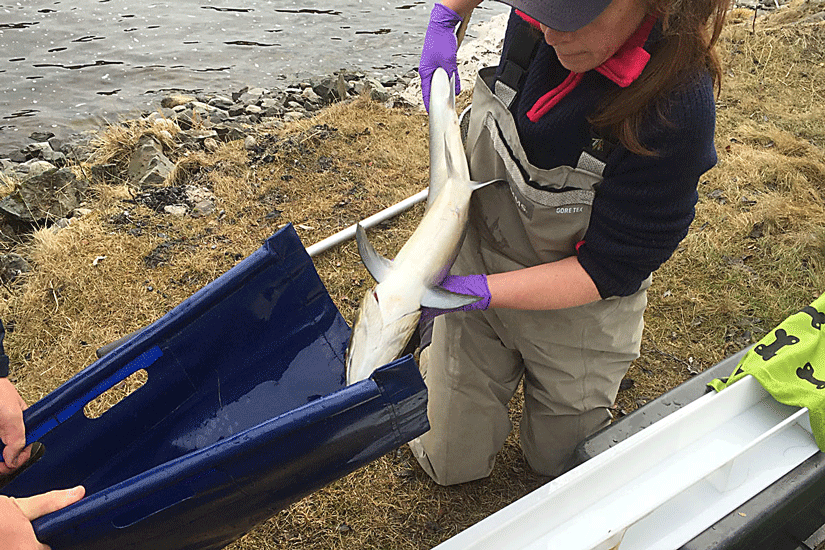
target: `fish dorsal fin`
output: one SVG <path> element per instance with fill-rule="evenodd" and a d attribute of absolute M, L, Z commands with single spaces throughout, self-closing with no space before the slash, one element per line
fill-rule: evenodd
<path fill-rule="evenodd" d="M 452 292 L 441 287 L 427 287 L 421 299 L 421 306 L 425 307 L 441 309 L 456 309 L 476 302 L 482 299 L 480 296 L 460 294 Z"/>
<path fill-rule="evenodd" d="M 392 266 L 392 261 L 382 256 L 378 253 L 367 239 L 365 229 L 360 224 L 356 224 L 356 240 L 359 254 L 366 268 L 372 277 L 379 283 L 386 278 L 386 276 Z"/>
<path fill-rule="evenodd" d="M 473 192 L 489 185 L 504 180 L 491 180 L 483 182 L 470 181 L 469 184 Z M 440 187 L 435 189 L 431 186 L 428 192 L 428 207 L 434 200 L 441 188 Z M 446 154 L 448 165 L 451 160 L 449 153 Z"/>
<path fill-rule="evenodd" d="M 499 181 L 504 181 L 502 180 L 491 180 L 489 181 L 483 182 L 479 182 L 471 181 L 470 184 L 471 182 L 472 191 L 475 191 L 494 183 L 498 182 Z"/>

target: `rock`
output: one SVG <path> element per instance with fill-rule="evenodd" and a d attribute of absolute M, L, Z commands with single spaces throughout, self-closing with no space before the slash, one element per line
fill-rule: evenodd
<path fill-rule="evenodd" d="M 69 216 L 72 211 L 79 206 L 78 195 L 87 190 L 87 182 L 77 180 L 72 171 L 64 168 L 49 171 L 36 177 L 30 178 L 21 183 L 15 191 L 0 201 L 0 212 L 14 220 L 30 224 L 41 223 L 48 219 L 57 219 Z"/>
<path fill-rule="evenodd" d="M 233 99 L 223 96 L 216 96 L 208 100 L 207 104 L 214 107 L 224 110 L 228 110 L 234 103 Z"/>
<path fill-rule="evenodd" d="M 285 126 L 281 117 L 271 117 L 263 116 L 260 122 L 263 126 L 268 129 L 281 129 Z"/>
<path fill-rule="evenodd" d="M 257 104 L 268 91 L 262 88 L 251 88 L 237 96 L 232 95 L 236 103 L 241 103 L 245 105 L 252 105 Z"/>
<path fill-rule="evenodd" d="M 204 140 L 203 145 L 205 150 L 209 152 L 216 152 L 219 147 L 219 145 L 215 138 L 209 137 Z"/>
<path fill-rule="evenodd" d="M 164 129 L 157 132 L 157 133 L 165 142 L 170 143 L 174 141 L 174 138 L 170 131 Z"/>
<path fill-rule="evenodd" d="M 41 160 L 31 160 L 26 162 L 19 164 L 16 170 L 19 174 L 23 175 L 27 178 L 34 178 L 56 168 L 56 166 L 47 161 Z"/>
<path fill-rule="evenodd" d="M 214 142 L 218 135 L 217 131 L 213 129 L 205 129 L 201 130 L 191 129 L 190 130 L 182 131 L 177 135 L 183 146 L 189 149 L 194 149 L 204 147 L 206 139 L 210 139 Z"/>
<path fill-rule="evenodd" d="M 36 142 L 45 142 L 54 137 L 55 137 L 55 134 L 51 132 L 36 131 L 30 134 L 29 138 Z"/>
<path fill-rule="evenodd" d="M 90 146 L 91 139 L 97 134 L 93 131 L 85 131 L 85 132 L 73 134 L 64 139 L 56 138 L 49 139 L 49 142 L 53 150 L 64 154 L 66 157 L 79 162 L 87 161 L 94 149 Z"/>
<path fill-rule="evenodd" d="M 810 15 L 801 21 L 800 23 L 805 24 L 819 23 L 820 22 L 825 21 L 825 11 L 824 11 Z"/>
<path fill-rule="evenodd" d="M 247 86 L 228 95 L 219 93 L 171 94 L 161 100 L 161 107 L 143 118 L 166 136 L 164 142 L 168 145 L 178 140 L 185 149 L 203 148 L 215 152 L 221 143 L 245 139 L 251 133 L 249 125 L 263 123 L 268 128 L 280 128 L 285 123 L 305 118 L 334 101 L 345 100 L 355 94 L 363 94 L 389 107 L 421 106 L 420 77 L 415 69 L 401 75 L 373 78 L 362 73 L 343 70 L 332 74 L 273 88 Z M 17 151 L 9 151 L 0 168 L 3 174 L 13 177 L 28 173 L 29 168 L 21 168 L 22 164 L 33 160 L 49 162 L 41 170 L 64 166 L 68 160 L 87 161 L 92 151 L 89 142 L 98 132 L 86 132 L 60 139 L 48 131 L 32 133 L 30 137 L 34 142 Z M 498 61 L 507 15 L 503 14 L 474 26 L 471 33 L 478 38 L 464 43 L 458 53 L 458 66 L 464 88 L 471 86 L 478 67 L 492 65 Z M 146 142 L 142 140 L 129 162 L 126 178 L 132 184 L 157 185 L 166 181 L 174 166 L 158 143 Z M 92 167 L 94 178 L 105 180 L 123 178 L 114 167 Z M 775 3 L 774 0 L 744 0 L 759 4 Z M 788 0 L 779 0 L 783 5 Z"/>
<path fill-rule="evenodd" d="M 284 111 L 284 99 L 267 98 L 262 100 L 260 106 L 263 110 L 260 117 L 279 117 Z"/>
<path fill-rule="evenodd" d="M 22 150 L 23 153 L 27 155 L 28 159 L 42 159 L 44 154 L 48 152 L 53 152 L 51 145 L 47 142 L 39 142 L 37 143 L 32 143 L 25 146 Z"/>
<path fill-rule="evenodd" d="M 187 130 L 192 128 L 195 122 L 191 112 L 184 109 L 183 110 L 175 111 L 173 117 L 176 122 L 182 130 Z"/>
<path fill-rule="evenodd" d="M 215 124 L 223 122 L 230 119 L 230 117 L 226 111 L 219 109 L 217 109 L 209 114 L 208 121 L 211 124 Z"/>
<path fill-rule="evenodd" d="M 252 104 L 254 105 L 247 105 L 244 110 L 246 114 L 254 116 L 259 116 L 263 111 L 263 110 L 260 106 L 256 105 Z"/>
<path fill-rule="evenodd" d="M 357 83 L 355 89 L 357 93 L 367 95 L 374 101 L 383 103 L 389 100 L 390 96 L 389 92 L 386 89 L 377 79 L 369 77 Z"/>
<path fill-rule="evenodd" d="M 212 128 L 218 135 L 219 139 L 225 142 L 235 141 L 245 138 L 246 132 L 242 126 L 236 122 L 232 121 L 216 125 Z"/>
<path fill-rule="evenodd" d="M 336 83 L 336 90 L 339 99 L 344 99 L 347 97 L 348 85 L 343 75 L 339 74 Z"/>
<path fill-rule="evenodd" d="M 210 201 L 214 200 L 214 194 L 206 188 L 197 186 L 186 186 L 184 190 L 187 202 L 193 204 L 205 201 Z"/>
<path fill-rule="evenodd" d="M 158 116 L 156 117 L 147 117 L 148 120 L 151 120 L 153 127 L 158 131 L 162 132 L 166 132 L 170 134 L 176 134 L 181 131 L 180 127 L 172 120 L 168 118 Z"/>
<path fill-rule="evenodd" d="M 213 201 L 207 200 L 203 200 L 205 201 L 200 201 L 194 205 L 192 209 L 191 216 L 195 218 L 204 217 L 214 212 L 216 208 Z"/>
<path fill-rule="evenodd" d="M 192 112 L 197 114 L 203 117 L 207 116 L 213 112 L 218 111 L 217 107 L 210 106 L 209 104 L 197 101 L 194 101 L 187 104 L 185 108 L 191 108 Z"/>
<path fill-rule="evenodd" d="M 284 102 L 281 98 L 281 100 L 273 98 L 265 98 L 260 102 L 260 107 L 265 110 L 274 108 L 278 109 L 283 108 Z M 316 94 L 315 95 L 316 97 L 320 97 Z"/>
<path fill-rule="evenodd" d="M 245 112 L 246 104 L 242 103 L 236 103 L 230 107 L 227 111 L 230 117 L 237 117 L 243 115 Z"/>
<path fill-rule="evenodd" d="M 248 86 L 247 86 L 235 92 L 234 91 L 231 95 L 232 100 L 236 102 L 240 99 L 244 93 L 246 93 L 249 88 Z"/>
<path fill-rule="evenodd" d="M 305 113 L 298 111 L 289 111 L 284 113 L 283 117 L 284 121 L 289 122 L 299 120 L 305 117 Z"/>
<path fill-rule="evenodd" d="M 322 103 L 321 97 L 311 87 L 307 87 L 302 91 L 301 96 L 306 100 L 313 103 L 318 104 Z"/>
<path fill-rule="evenodd" d="M 53 150 L 56 151 L 66 153 L 62 150 L 67 142 L 63 139 L 55 136 L 47 140 L 47 141 Z"/>
<path fill-rule="evenodd" d="M 22 151 L 18 150 L 19 151 L 14 151 L 9 154 L 9 160 L 16 163 L 21 163 L 25 162 L 29 160 L 26 156 Z"/>
<path fill-rule="evenodd" d="M 136 149 L 132 155 L 127 170 L 128 180 L 134 184 L 142 185 L 158 185 L 164 182 L 174 168 L 174 164 L 163 154 L 162 146 L 153 137 L 146 135 L 139 139 Z"/>
<path fill-rule="evenodd" d="M 271 92 L 268 89 L 259 87 L 248 89 L 247 94 L 259 98 Z"/>
<path fill-rule="evenodd" d="M 316 83 L 313 84 L 313 90 L 321 99 L 324 103 L 331 103 L 340 97 L 337 90 L 337 77 L 332 76 L 328 76 L 323 78 Z"/>
<path fill-rule="evenodd" d="M 180 105 L 174 108 L 175 115 L 175 119 L 181 129 L 187 130 L 200 123 L 206 121 L 210 121 L 213 115 L 220 120 L 224 112 L 203 102 L 193 101 L 184 105 Z"/>
<path fill-rule="evenodd" d="M 7 283 L 14 281 L 20 274 L 30 272 L 30 267 L 26 260 L 20 255 L 13 253 L 0 255 L 0 281 Z"/>
<path fill-rule="evenodd" d="M 67 164 L 66 160 L 66 156 L 64 153 L 52 150 L 50 146 L 49 149 L 43 152 L 41 158 L 46 161 L 50 162 L 56 166 L 62 167 Z"/>
<path fill-rule="evenodd" d="M 117 165 L 113 163 L 106 163 L 108 164 L 92 165 L 90 168 L 91 174 L 93 179 L 104 182 L 113 180 L 120 175 Z"/>
<path fill-rule="evenodd" d="M 177 94 L 164 98 L 161 102 L 161 106 L 165 108 L 172 108 L 192 102 L 197 100 L 192 96 Z"/>
<path fill-rule="evenodd" d="M 68 227 L 71 225 L 71 220 L 67 218 L 59 218 L 49 229 L 55 234 L 59 232 L 59 231 Z"/>
<path fill-rule="evenodd" d="M 254 136 L 249 136 L 245 137 L 244 144 L 244 148 L 247 150 L 254 150 L 257 146 L 257 141 Z"/>
<path fill-rule="evenodd" d="M 186 215 L 188 211 L 188 207 L 185 205 L 168 205 L 163 208 L 163 211 L 173 216 L 182 217 Z"/>
<path fill-rule="evenodd" d="M 7 245 L 12 246 L 20 240 L 19 232 L 15 226 L 16 224 L 10 223 L 9 220 L 4 220 L 0 218 L 0 242 L 4 243 Z M 22 228 L 24 232 L 28 230 L 28 228 Z"/>
<path fill-rule="evenodd" d="M 8 159 L 0 159 L 0 173 L 7 177 L 11 177 L 15 174 L 15 170 L 18 165 L 19 164 L 15 163 Z"/>

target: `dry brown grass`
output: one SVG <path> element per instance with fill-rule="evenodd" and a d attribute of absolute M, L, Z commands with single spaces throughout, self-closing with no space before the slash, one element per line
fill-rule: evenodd
<path fill-rule="evenodd" d="M 258 127 L 259 153 L 248 153 L 240 143 L 229 143 L 213 154 L 197 153 L 185 157 L 176 151 L 173 130 L 137 122 L 111 128 L 101 138 L 95 162 L 111 162 L 124 169 L 129 152 L 143 132 L 158 133 L 178 165 L 175 181 L 210 187 L 223 213 L 191 220 L 162 215 L 128 201 L 133 191 L 115 181 L 96 183 L 94 212 L 61 231 L 41 230 L 20 251 L 33 262 L 34 270 L 18 283 L 0 289 L 0 317 L 14 325 L 6 340 L 18 386 L 28 402 L 37 400 L 94 360 L 94 349 L 155 320 L 251 252 L 283 223 L 292 222 L 307 245 L 422 189 L 427 183 L 426 117 L 421 113 L 386 109 L 365 99 L 325 109 L 315 118 L 276 131 Z M 727 78 L 719 102 L 717 140 L 719 163 L 701 182 L 697 219 L 676 254 L 654 276 L 642 353 L 627 375 L 635 385 L 620 393 L 615 409 L 628 412 L 754 341 L 825 290 L 825 96 L 825 30 L 822 24 L 796 24 L 810 15 L 812 3 L 799 2 L 769 17 L 743 10 L 734 13 L 722 40 Z M 422 473 L 405 447 L 384 457 L 288 508 L 235 544 L 232 550 L 361 548 L 382 549 L 427 549 L 546 482 L 525 466 L 514 435 L 508 441 L 490 478 L 454 488 L 437 487 Z M 351 242 L 315 258 L 316 267 L 343 315 L 351 321 L 361 293 L 370 281 Z M 422 215 L 420 206 L 371 232 L 371 240 L 381 252 L 393 256 Z M 512 415 L 517 426 L 520 405 L 515 399 Z"/>

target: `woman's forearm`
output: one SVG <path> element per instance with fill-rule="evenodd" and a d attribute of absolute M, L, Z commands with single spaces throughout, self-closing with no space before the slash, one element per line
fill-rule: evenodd
<path fill-rule="evenodd" d="M 469 13 L 480 4 L 482 0 L 440 0 L 441 4 L 459 14 L 462 18 L 466 18 Z"/>
<path fill-rule="evenodd" d="M 559 261 L 514 271 L 488 275 L 488 284 L 491 296 L 490 307 L 529 310 L 542 310 L 559 309 L 587 304 L 601 299 L 597 287 L 585 270 L 580 265 L 576 257 L 572 256 Z"/>

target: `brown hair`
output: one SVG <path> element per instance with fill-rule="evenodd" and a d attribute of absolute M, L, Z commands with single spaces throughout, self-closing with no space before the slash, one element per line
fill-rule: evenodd
<path fill-rule="evenodd" d="M 649 13 L 659 13 L 662 30 L 662 37 L 640 77 L 631 85 L 608 97 L 603 106 L 589 122 L 632 152 L 644 155 L 655 155 L 654 151 L 647 149 L 640 140 L 640 130 L 650 115 L 650 106 L 654 107 L 660 118 L 666 120 L 662 102 L 669 92 L 706 70 L 712 78 L 718 94 L 721 86 L 722 70 L 719 55 L 715 46 L 720 35 L 731 0 L 650 0 Z"/>

